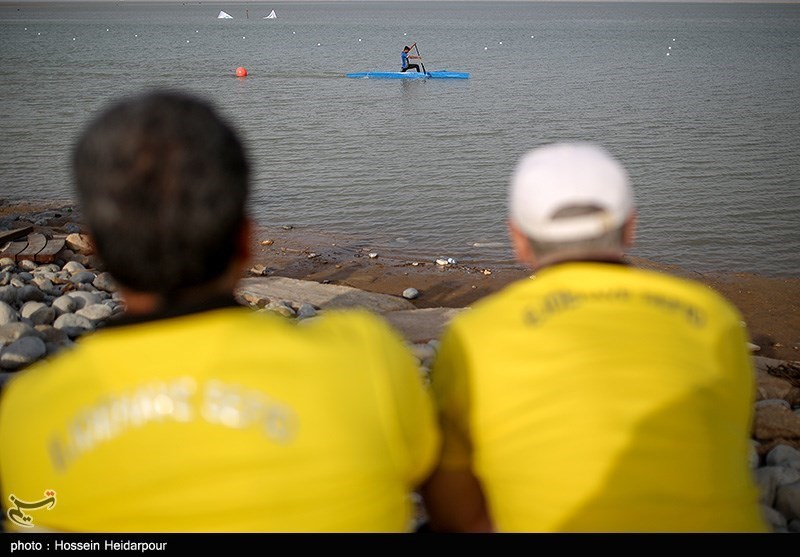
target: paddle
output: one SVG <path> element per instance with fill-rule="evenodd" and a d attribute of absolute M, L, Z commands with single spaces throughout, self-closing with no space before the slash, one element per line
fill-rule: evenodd
<path fill-rule="evenodd" d="M 427 74 L 424 64 L 416 42 L 414 42 L 412 46 L 416 51 L 419 58 L 421 68 L 423 72 Z"/>

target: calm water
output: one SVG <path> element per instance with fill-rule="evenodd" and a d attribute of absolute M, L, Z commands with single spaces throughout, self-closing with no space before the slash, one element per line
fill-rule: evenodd
<path fill-rule="evenodd" d="M 463 3 L 454 2 L 236 3 L 190 2 L 169 4 L 68 2 L 59 4 L 0 5 L 0 197 L 12 200 L 72 199 L 67 159 L 72 142 L 92 113 L 110 100 L 148 87 L 179 87 L 210 98 L 241 131 L 254 158 L 256 176 L 251 207 L 261 223 L 352 234 L 371 249 L 400 249 L 416 257 L 451 256 L 465 263 L 473 259 L 510 260 L 504 228 L 507 179 L 517 158 L 531 147 L 554 140 L 581 139 L 601 142 L 627 165 L 635 184 L 640 213 L 637 256 L 698 271 L 749 271 L 776 276 L 800 276 L 800 5 L 731 4 Z M 426 68 L 471 72 L 471 79 L 413 82 L 347 79 L 345 72 L 396 69 L 402 45 L 417 42 Z M 249 69 L 247 79 L 233 76 L 238 65 Z M 216 19 L 221 8 L 235 19 Z M 278 19 L 262 19 L 274 8 Z"/>

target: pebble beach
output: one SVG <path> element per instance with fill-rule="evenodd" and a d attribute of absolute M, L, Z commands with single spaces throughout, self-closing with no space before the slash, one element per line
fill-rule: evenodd
<path fill-rule="evenodd" d="M 317 232 L 301 231 L 287 225 L 257 231 L 252 240 L 252 261 L 242 272 L 242 285 L 236 294 L 240 302 L 256 311 L 274 311 L 294 320 L 312 319 L 346 299 L 351 306 L 361 306 L 381 314 L 395 326 L 419 361 L 421 375 L 426 378 L 436 354 L 437 338 L 448 319 L 477 300 L 528 274 L 524 268 L 487 261 L 459 262 L 442 254 L 427 259 L 409 260 L 397 253 L 382 253 L 362 243 Z M 0 386 L 30 365 L 68 348 L 126 311 L 113 280 L 94 255 L 77 209 L 69 204 L 18 204 L 0 201 L 0 232 L 29 228 L 48 237 L 64 237 L 64 248 L 49 263 L 0 256 Z M 763 277 L 741 273 L 705 276 L 647 261 L 631 260 L 631 264 L 694 278 L 719 291 L 740 309 L 748 329 L 758 384 L 750 461 L 760 490 L 763 513 L 775 533 L 800 533 L 800 310 L 800 278 Z"/>

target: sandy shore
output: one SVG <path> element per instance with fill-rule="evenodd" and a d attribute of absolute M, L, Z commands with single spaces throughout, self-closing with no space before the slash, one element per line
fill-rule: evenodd
<path fill-rule="evenodd" d="M 505 262 L 459 260 L 455 265 L 443 267 L 435 263 L 435 255 L 425 259 L 414 260 L 401 253 L 365 248 L 363 240 L 315 231 L 279 226 L 257 230 L 252 239 L 252 266 L 262 266 L 264 274 L 350 286 L 367 291 L 400 296 L 406 288 L 416 288 L 420 295 L 411 302 L 418 308 L 443 307 L 465 307 L 529 273 L 523 267 Z M 740 310 L 748 327 L 752 342 L 761 348 L 755 354 L 781 360 L 800 361 L 800 278 L 774 278 L 743 272 L 720 274 L 703 274 L 638 258 L 630 258 L 631 264 L 697 280 L 720 292 Z M 63 203 L 16 203 L 0 200 L 0 230 L 31 224 L 29 218 L 44 211 L 55 211 L 58 216 L 49 217 L 46 224 L 34 227 L 47 233 L 60 233 L 67 223 L 81 224 L 78 211 L 68 212 L 64 210 L 75 206 Z"/>

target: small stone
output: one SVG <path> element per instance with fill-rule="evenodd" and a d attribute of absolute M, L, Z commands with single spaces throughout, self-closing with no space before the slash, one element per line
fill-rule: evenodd
<path fill-rule="evenodd" d="M 111 293 L 116 292 L 117 286 L 112 276 L 109 272 L 102 272 L 97 274 L 95 278 L 92 283 L 93 286 L 99 290 Z"/>
<path fill-rule="evenodd" d="M 418 290 L 412 287 L 408 288 L 407 288 L 403 291 L 402 296 L 407 299 L 416 299 L 419 295 L 419 294 Z"/>
<path fill-rule="evenodd" d="M 274 240 L 271 239 L 261 240 L 260 244 L 264 246 L 269 246 L 273 245 L 274 241 Z"/>
<path fill-rule="evenodd" d="M 16 370 L 24 367 L 36 361 L 46 353 L 47 349 L 43 340 L 35 336 L 26 336 L 15 341 L 3 349 L 2 353 L 0 353 L 0 367 L 7 370 Z"/>
<path fill-rule="evenodd" d="M 378 257 L 378 253 L 374 252 L 370 252 L 368 255 L 369 258 L 374 259 Z"/>
<path fill-rule="evenodd" d="M 19 302 L 36 301 L 44 301 L 45 297 L 45 293 L 40 290 L 40 289 L 33 285 L 25 285 L 19 289 L 17 293 L 17 298 Z"/>
<path fill-rule="evenodd" d="M 66 313 L 58 317 L 53 324 L 55 328 L 62 330 L 72 338 L 79 336 L 85 332 L 94 330 L 94 325 L 91 320 L 84 316 L 70 313 Z"/>
<path fill-rule="evenodd" d="M 89 305 L 75 312 L 76 315 L 85 317 L 94 323 L 97 323 L 105 320 L 111 317 L 113 311 L 111 307 L 102 303 L 98 303 Z"/>
<path fill-rule="evenodd" d="M 312 305 L 307 303 L 302 303 L 297 311 L 297 317 L 301 319 L 311 318 L 317 315 L 317 311 Z"/>
<path fill-rule="evenodd" d="M 95 252 L 88 235 L 79 233 L 72 233 L 67 236 L 65 242 L 67 247 L 77 253 L 85 255 L 90 255 Z"/>
<path fill-rule="evenodd" d="M 96 275 L 91 271 L 87 271 L 78 272 L 72 275 L 71 280 L 73 283 L 80 284 L 90 284 L 94 282 Z"/>
<path fill-rule="evenodd" d="M 63 266 L 62 270 L 67 272 L 71 275 L 79 272 L 87 270 L 84 264 L 74 260 L 68 262 Z"/>
<path fill-rule="evenodd" d="M 262 276 L 267 275 L 269 271 L 268 271 L 267 267 L 262 264 L 255 264 L 249 271 L 250 274 L 256 276 Z"/>
<path fill-rule="evenodd" d="M 16 310 L 8 304 L 6 302 L 0 301 L 0 326 L 10 323 L 19 321 L 19 316 Z"/>
<path fill-rule="evenodd" d="M 20 309 L 20 315 L 22 318 L 29 319 L 34 325 L 49 325 L 56 319 L 56 310 L 44 303 L 33 301 L 28 301 Z"/>
<path fill-rule="evenodd" d="M 68 295 L 62 295 L 54 300 L 51 305 L 51 306 L 56 312 L 59 315 L 66 313 L 71 313 L 75 312 L 78 307 L 78 303 L 75 298 Z"/>
<path fill-rule="evenodd" d="M 30 271 L 34 270 L 37 266 L 37 265 L 34 261 L 28 260 L 23 260 L 18 263 L 19 268 L 24 271 Z"/>

